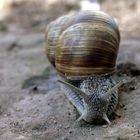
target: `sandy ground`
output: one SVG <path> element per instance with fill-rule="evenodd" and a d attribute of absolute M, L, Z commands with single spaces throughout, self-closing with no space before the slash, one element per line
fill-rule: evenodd
<path fill-rule="evenodd" d="M 127 76 L 136 78 L 133 82 L 125 85 L 120 88 L 119 97 L 119 104 L 117 109 L 117 113 L 120 116 L 114 116 L 111 121 L 112 122 L 111 126 L 103 125 L 92 125 L 84 122 L 76 123 L 75 122 L 78 117 L 78 114 L 76 110 L 67 99 L 60 89 L 59 85 L 56 81 L 58 77 L 57 73 L 55 72 L 46 58 L 44 51 L 45 44 L 44 35 L 45 27 L 50 21 L 72 9 L 74 3 L 66 3 L 60 11 L 56 7 L 56 12 L 54 9 L 55 6 L 62 6 L 59 2 L 51 5 L 50 8 L 39 7 L 37 3 L 26 2 L 20 3 L 15 2 L 10 8 L 11 14 L 5 19 L 0 22 L 0 140 L 86 140 L 140 140 L 140 68 L 140 34 L 139 19 L 135 16 L 139 16 L 140 1 L 136 0 L 130 3 L 129 1 L 119 1 L 113 6 L 110 4 L 114 1 L 109 0 L 102 3 L 102 9 L 115 16 L 119 23 L 122 36 L 117 63 L 118 70 L 115 78 L 118 80 Z M 75 9 L 79 7 L 74 5 Z M 33 7 L 37 6 L 37 8 Z"/>

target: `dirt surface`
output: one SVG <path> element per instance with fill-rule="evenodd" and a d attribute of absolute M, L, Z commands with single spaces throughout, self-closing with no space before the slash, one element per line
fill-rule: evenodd
<path fill-rule="evenodd" d="M 78 3 L 74 1 L 70 2 L 61 0 L 57 1 L 52 1 L 48 0 L 45 4 L 42 0 L 37 1 L 29 0 L 12 0 L 15 1 L 8 5 L 8 14 L 0 22 L 0 140 L 86 140 L 140 140 L 140 36 L 140 28 L 139 24 L 140 22 L 138 16 L 140 16 L 140 0 L 134 0 L 131 2 L 128 0 L 116 0 L 118 1 L 109 0 L 101 1 L 101 9 L 116 17 L 119 24 L 122 38 L 118 55 L 117 66 L 118 70 L 114 78 L 118 80 L 128 77 L 136 78 L 130 83 L 122 86 L 119 91 L 119 104 L 116 112 L 118 115 L 112 118 L 110 126 L 106 125 L 92 125 L 84 122 L 76 123 L 75 121 L 79 116 L 76 110 L 68 100 L 60 89 L 59 85 L 57 82 L 58 76 L 56 72 L 52 67 L 46 58 L 44 50 L 45 45 L 44 34 L 46 25 L 60 15 L 80 9 Z"/>

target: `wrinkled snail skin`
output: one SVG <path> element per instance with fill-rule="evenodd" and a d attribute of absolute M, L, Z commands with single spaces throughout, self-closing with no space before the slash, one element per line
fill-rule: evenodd
<path fill-rule="evenodd" d="M 70 15 L 66 15 L 59 18 L 48 25 L 46 32 L 46 54 L 51 63 L 57 71 L 62 79 L 58 81 L 61 83 L 61 88 L 70 101 L 77 109 L 80 115 L 78 121 L 82 119 L 89 123 L 102 123 L 107 122 L 109 125 L 110 123 L 109 119 L 115 110 L 118 103 L 118 87 L 124 82 L 117 83 L 113 80 L 112 76 L 115 71 L 116 60 L 118 52 L 120 40 L 120 35 L 119 31 L 118 26 L 113 18 L 107 14 L 99 11 L 83 11 Z"/>
<path fill-rule="evenodd" d="M 108 75 L 109 76 L 98 76 L 90 77 L 84 80 L 82 80 L 77 83 L 73 83 L 73 80 L 68 82 L 78 88 L 80 91 L 75 90 L 75 89 L 66 83 L 62 81 L 59 82 L 64 83 L 60 86 L 72 104 L 76 107 L 78 111 L 81 116 L 80 119 L 82 119 L 89 123 L 102 123 L 106 121 L 110 124 L 110 122 L 108 118 L 110 118 L 112 114 L 115 110 L 118 103 L 118 91 L 115 89 L 113 92 L 106 94 L 110 89 L 116 85 L 116 83 L 112 78 L 112 77 Z M 81 90 L 85 96 L 84 96 L 79 93 Z"/>

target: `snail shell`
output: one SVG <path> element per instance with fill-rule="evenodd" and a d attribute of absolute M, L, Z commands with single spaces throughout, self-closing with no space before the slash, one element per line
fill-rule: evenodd
<path fill-rule="evenodd" d="M 102 12 L 98 11 L 82 11 L 72 15 L 66 15 L 61 17 L 57 19 L 53 22 L 48 25 L 46 32 L 46 53 L 51 63 L 56 69 L 61 76 L 64 81 L 60 80 L 58 81 L 63 84 L 61 85 L 62 89 L 68 98 L 77 109 L 80 115 L 81 115 L 79 119 L 83 119 L 87 122 L 91 123 L 96 122 L 102 122 L 106 121 L 110 124 L 109 118 L 115 110 L 118 102 L 118 94 L 117 89 L 123 82 L 117 84 L 112 78 L 111 76 L 115 71 L 115 67 L 116 61 L 120 40 L 120 35 L 118 27 L 114 19 L 110 16 Z"/>
<path fill-rule="evenodd" d="M 115 71 L 115 67 L 118 50 L 119 45 L 120 41 L 120 36 L 118 27 L 114 19 L 110 16 L 102 12 L 96 11 L 83 11 L 76 14 L 63 16 L 57 19 L 49 25 L 46 34 L 46 53 L 50 61 L 62 77 L 73 79 L 77 79 L 98 74 L 110 74 Z"/>
<path fill-rule="evenodd" d="M 57 19 L 49 24 L 46 30 L 46 56 L 47 54 L 49 61 L 53 64 L 51 65 L 55 66 L 55 58 L 56 48 L 58 40 L 58 39 L 60 35 L 64 29 L 66 27 L 64 27 L 67 22 L 68 22 L 70 15 L 64 15 L 66 16 L 62 16 Z"/>

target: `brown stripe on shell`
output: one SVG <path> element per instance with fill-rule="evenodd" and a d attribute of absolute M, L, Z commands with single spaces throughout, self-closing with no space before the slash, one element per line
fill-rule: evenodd
<path fill-rule="evenodd" d="M 120 35 L 119 31 L 118 26 L 115 21 L 114 18 L 107 14 L 103 12 L 99 11 L 91 11 L 87 10 L 89 11 L 84 11 L 80 12 L 76 15 L 74 20 L 76 21 L 73 23 L 77 24 L 75 23 L 91 22 L 95 23 L 99 21 L 100 22 L 105 22 L 103 23 L 107 24 L 114 29 L 117 34 L 117 35 L 120 41 Z"/>
<path fill-rule="evenodd" d="M 80 23 L 69 27 L 68 29 L 64 31 L 62 35 L 61 35 L 59 39 L 61 40 L 64 45 L 67 44 L 65 45 L 70 45 L 70 47 L 73 43 L 75 45 L 76 42 L 81 44 L 84 43 L 84 44 L 95 42 L 95 40 L 102 40 L 108 42 L 114 46 L 115 47 L 116 47 L 120 44 L 119 43 L 118 39 L 113 29 L 107 27 L 104 25 L 97 25 L 85 23 Z M 72 35 L 72 34 L 75 36 L 74 38 Z M 86 38 L 84 37 L 88 36 L 88 38 Z M 58 43 L 60 43 L 59 40 Z M 79 40 L 80 38 L 80 42 Z M 86 39 L 86 41 L 84 40 Z"/>
<path fill-rule="evenodd" d="M 68 20 L 72 19 L 70 17 L 73 15 L 65 15 L 60 17 L 54 21 L 50 23 L 46 29 L 45 40 L 46 38 L 46 53 L 48 57 L 48 58 L 52 64 L 53 65 L 55 65 L 55 57 L 56 45 L 59 37 L 65 28 L 64 28 L 66 23 L 70 21 Z"/>
<path fill-rule="evenodd" d="M 117 41 L 114 31 L 111 29 L 106 28 L 101 26 L 101 24 L 98 29 L 97 26 L 93 24 L 90 25 L 85 23 L 81 23 L 79 24 L 73 25 L 63 32 L 59 39 L 58 44 L 56 56 L 56 67 L 57 71 L 63 75 L 73 76 L 80 75 L 84 75 L 112 73 L 115 69 L 115 66 L 119 43 Z"/>
<path fill-rule="evenodd" d="M 62 51 L 62 49 L 58 55 L 57 53 L 57 63 L 65 64 L 70 65 L 77 65 L 84 66 L 88 65 L 93 67 L 94 66 L 105 66 L 103 65 L 111 66 L 115 63 L 116 57 L 117 57 L 115 52 L 113 52 L 108 49 L 104 49 L 95 47 L 94 51 L 93 48 L 87 48 L 87 49 L 83 47 L 79 49 L 75 48 L 72 49 L 75 51 L 71 52 L 67 50 L 68 51 Z"/>
<path fill-rule="evenodd" d="M 116 23 L 112 17 L 102 12 L 98 11 L 80 11 L 80 12 L 70 15 L 63 16 L 57 19 L 49 25 L 49 26 L 46 32 L 46 53 L 49 59 L 54 66 L 55 66 L 55 58 L 57 45 L 59 38 L 59 37 L 63 32 L 64 31 L 71 26 L 78 23 L 86 23 L 91 24 L 91 23 L 95 25 L 102 25 L 107 28 L 110 28 L 110 30 L 114 30 L 114 34 L 117 41 L 117 43 L 121 42 L 120 41 L 120 36 L 118 27 Z M 110 43 L 114 43 L 114 39 L 111 39 L 112 38 L 111 36 L 110 40 L 103 40 Z M 102 38 L 98 38 L 98 40 L 102 40 Z M 118 46 L 118 44 L 116 45 L 116 43 L 114 47 Z M 113 41 L 110 41 L 111 40 Z"/>
<path fill-rule="evenodd" d="M 85 77 L 89 77 L 95 75 L 110 74 L 114 73 L 115 71 L 115 67 L 109 68 L 108 67 L 102 68 L 93 68 L 79 67 L 80 68 L 76 67 L 66 67 L 64 64 L 64 66 L 60 64 L 56 64 L 56 66 L 57 66 L 59 70 L 58 72 L 61 76 L 65 77 L 66 75 L 66 78 L 69 77 L 68 79 L 78 79 L 78 77 L 83 77 L 81 76 Z M 102 73 L 103 70 L 105 73 Z"/>

